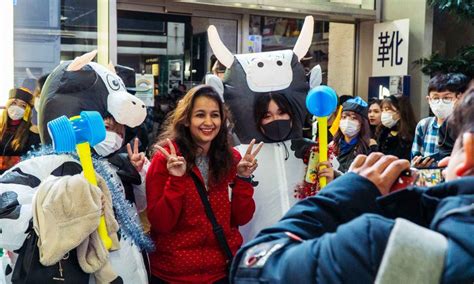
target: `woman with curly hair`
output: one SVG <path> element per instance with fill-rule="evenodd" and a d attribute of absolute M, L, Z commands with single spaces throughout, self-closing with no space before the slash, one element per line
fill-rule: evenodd
<path fill-rule="evenodd" d="M 148 217 L 151 224 L 151 235 L 156 245 L 156 250 L 150 257 L 152 276 L 152 283 L 227 283 L 227 268 L 232 256 L 242 244 L 242 238 L 237 227 L 248 222 L 252 218 L 255 208 L 251 175 L 258 165 L 255 157 L 263 144 L 259 144 L 252 153 L 253 140 L 243 158 L 231 145 L 227 122 L 228 114 L 217 92 L 211 86 L 201 85 L 191 89 L 179 102 L 176 109 L 168 119 L 164 133 L 160 136 L 156 153 L 148 171 L 146 184 L 147 190 Z M 211 210 L 222 230 L 225 245 L 213 230 L 213 226 L 205 212 L 204 199 L 208 200 Z"/>

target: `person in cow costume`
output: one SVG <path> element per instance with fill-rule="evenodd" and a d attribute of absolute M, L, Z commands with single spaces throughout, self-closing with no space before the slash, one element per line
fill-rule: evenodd
<path fill-rule="evenodd" d="M 284 50 L 258 53 L 233 55 L 223 44 L 215 27 L 211 25 L 208 29 L 209 44 L 220 63 L 224 65 L 227 69 L 223 80 L 210 76 L 206 76 L 206 83 L 214 86 L 216 90 L 222 92 L 224 102 L 230 109 L 235 123 L 234 132 L 241 144 L 238 149 L 243 153 L 252 139 L 265 142 L 259 157 L 260 167 L 255 171 L 254 176 L 256 210 L 252 222 L 240 228 L 246 242 L 251 239 L 262 229 L 276 223 L 291 206 L 300 200 L 301 195 L 294 191 L 304 179 L 306 167 L 299 152 L 306 143 L 301 143 L 303 135 L 302 128 L 303 122 L 308 113 L 305 106 L 305 100 L 309 89 L 318 86 L 321 82 L 321 70 L 318 64 L 311 71 L 309 85 L 304 68 L 300 62 L 308 51 L 312 40 L 314 20 L 312 16 L 307 16 L 305 20 L 301 32 L 293 50 Z M 280 100 L 291 107 L 291 123 L 276 119 L 266 127 L 261 127 L 260 122 L 256 122 L 255 106 L 258 101 L 267 100 L 261 96 L 284 97 Z M 278 103 L 281 109 L 282 105 Z"/>
<path fill-rule="evenodd" d="M 31 154 L 0 177 L 0 247 L 8 251 L 12 264 L 4 270 L 5 282 L 19 283 L 54 282 L 53 279 L 25 279 L 30 272 L 24 264 L 25 245 L 31 236 L 38 236 L 39 260 L 43 266 L 59 266 L 59 272 L 55 279 L 60 278 L 63 283 L 77 283 L 77 279 L 68 279 L 66 268 L 61 267 L 62 255 L 76 255 L 81 269 L 92 276 L 85 275 L 91 283 L 147 283 L 148 279 L 143 257 L 140 251 L 154 249 L 151 240 L 145 236 L 137 217 L 137 211 L 146 209 L 145 188 L 141 181 L 146 169 L 144 156 L 137 151 L 138 145 L 134 143 L 134 152 L 127 143 L 130 159 L 115 155 L 123 145 L 124 126 L 135 127 L 141 124 L 146 116 L 146 110 L 143 102 L 127 92 L 121 78 L 114 73 L 113 65 L 107 68 L 91 61 L 98 52 L 94 51 L 72 60 L 61 63 L 49 76 L 43 88 L 39 108 L 39 131 L 43 145 L 42 149 Z M 77 235 L 83 234 L 79 226 L 90 227 L 91 215 L 83 212 L 87 206 L 94 209 L 95 204 L 83 199 L 74 199 L 83 192 L 91 192 L 90 199 L 97 201 L 97 187 L 89 186 L 81 174 L 82 168 L 76 154 L 55 154 L 51 146 L 51 139 L 46 123 L 63 115 L 70 117 L 79 115 L 81 111 L 97 111 L 104 119 L 107 131 L 105 140 L 94 146 L 93 164 L 98 177 L 98 184 L 103 193 L 99 201 L 99 215 L 104 214 L 106 218 L 107 230 L 113 241 L 112 250 L 107 251 L 100 240 L 94 239 L 96 228 L 92 228 L 92 233 L 84 240 L 79 240 Z M 48 210 L 54 210 L 53 220 L 48 220 Z M 53 249 L 47 249 L 45 244 L 53 242 Z M 77 220 L 68 219 L 64 216 L 75 216 Z M 86 253 L 81 261 L 81 249 Z M 61 257 L 59 261 L 55 261 L 54 255 Z"/>

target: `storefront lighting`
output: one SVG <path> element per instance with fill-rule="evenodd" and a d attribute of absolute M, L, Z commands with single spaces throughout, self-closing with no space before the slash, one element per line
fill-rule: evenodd
<path fill-rule="evenodd" d="M 0 25 L 2 28 L 2 42 L 0 45 L 0 61 L 2 65 L 2 78 L 0 81 L 0 107 L 4 107 L 6 102 L 8 98 L 9 90 L 14 87 L 14 15 L 13 9 L 14 3 L 12 0 L 0 0 L 0 11 L 2 11 L 2 17 L 0 17 Z"/>
<path fill-rule="evenodd" d="M 242 3 L 234 3 L 234 6 L 238 7 L 242 7 Z"/>

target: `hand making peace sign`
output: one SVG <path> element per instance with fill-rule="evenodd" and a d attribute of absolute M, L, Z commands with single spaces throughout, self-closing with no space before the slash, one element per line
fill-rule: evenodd
<path fill-rule="evenodd" d="M 160 152 L 164 154 L 167 159 L 167 167 L 168 171 L 171 175 L 180 177 L 184 175 L 186 172 L 186 162 L 184 158 L 184 157 L 176 155 L 176 150 L 174 146 L 171 141 L 168 138 L 167 141 L 170 149 L 170 153 L 169 153 L 162 147 L 158 145 L 156 145 L 156 147 Z"/>
<path fill-rule="evenodd" d="M 257 159 L 255 159 L 256 155 L 258 154 L 262 147 L 264 143 L 260 142 L 256 148 L 256 149 L 252 154 L 252 150 L 255 143 L 255 139 L 252 139 L 251 143 L 250 144 L 247 149 L 245 154 L 240 161 L 237 166 L 237 175 L 244 177 L 250 177 L 251 175 L 255 170 L 258 166 Z"/>
<path fill-rule="evenodd" d="M 138 149 L 138 142 L 139 142 L 138 138 L 135 138 L 134 140 L 133 153 L 129 143 L 127 143 L 127 150 L 130 161 L 137 171 L 140 172 L 142 169 L 147 159 L 146 158 L 143 152 L 140 153 Z"/>

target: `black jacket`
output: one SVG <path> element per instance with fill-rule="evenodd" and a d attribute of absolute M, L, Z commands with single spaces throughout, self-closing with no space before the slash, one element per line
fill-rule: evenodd
<path fill-rule="evenodd" d="M 382 130 L 379 137 L 377 142 L 378 146 L 378 151 L 386 155 L 392 155 L 396 156 L 401 159 L 406 159 L 410 161 L 411 159 L 411 149 L 413 141 L 413 138 L 410 140 L 399 137 L 399 135 L 393 137 L 390 132 L 395 128 L 390 129 L 382 126 Z"/>

